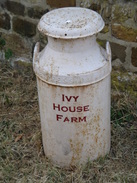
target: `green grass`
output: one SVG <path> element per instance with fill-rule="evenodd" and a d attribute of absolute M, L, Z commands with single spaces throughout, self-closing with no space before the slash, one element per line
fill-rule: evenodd
<path fill-rule="evenodd" d="M 11 49 L 9 48 L 5 48 L 6 43 L 5 39 L 3 39 L 0 35 L 0 51 L 3 50 L 5 54 L 5 59 L 8 60 L 13 56 L 13 53 Z"/>

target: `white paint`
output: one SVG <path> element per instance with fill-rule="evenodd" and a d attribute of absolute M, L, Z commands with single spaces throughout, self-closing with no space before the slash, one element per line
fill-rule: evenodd
<path fill-rule="evenodd" d="M 52 36 L 58 38 L 62 38 L 66 39 L 75 38 L 86 37 L 94 34 L 100 31 L 104 27 L 104 23 L 100 15 L 95 12 L 85 8 L 75 7 L 67 8 L 62 8 L 50 11 L 49 13 L 42 16 L 41 20 L 38 25 L 38 29 L 42 32 L 49 36 Z M 70 23 L 66 23 L 68 20 L 72 20 L 68 22 Z"/>
<path fill-rule="evenodd" d="M 108 42 L 106 46 L 106 51 L 97 44 L 94 35 L 87 36 L 87 32 L 85 31 L 82 38 L 76 39 L 72 38 L 62 39 L 54 38 L 54 35 L 48 37 L 48 44 L 39 54 L 39 43 L 36 44 L 34 51 L 34 56 L 33 60 L 34 70 L 37 76 L 38 91 L 41 121 L 43 145 L 46 156 L 52 160 L 52 161 L 60 166 L 68 167 L 79 163 L 84 164 L 88 159 L 93 160 L 108 153 L 110 148 L 110 83 L 111 61 L 111 52 L 109 44 Z M 73 8 L 70 12 L 71 19 L 73 22 L 73 16 L 71 16 L 75 10 L 80 11 L 82 10 L 78 8 Z M 55 32 L 57 24 L 56 23 L 51 25 Z M 50 13 L 47 17 L 50 23 Z M 64 13 L 64 19 L 66 19 L 67 14 Z M 62 9 L 62 11 L 66 11 L 68 9 Z M 47 35 L 51 35 L 49 31 Z M 90 35 L 90 28 L 89 33 Z"/>

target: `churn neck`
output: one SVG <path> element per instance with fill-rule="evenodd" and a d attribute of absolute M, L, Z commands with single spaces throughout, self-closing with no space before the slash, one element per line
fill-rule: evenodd
<path fill-rule="evenodd" d="M 61 52 L 65 52 L 69 53 L 76 52 L 84 52 L 92 49 L 95 48 L 97 43 L 96 42 L 96 37 L 94 34 L 93 36 L 89 36 L 84 38 L 74 39 L 61 39 L 48 36 L 48 47 L 52 49 L 53 50 Z"/>

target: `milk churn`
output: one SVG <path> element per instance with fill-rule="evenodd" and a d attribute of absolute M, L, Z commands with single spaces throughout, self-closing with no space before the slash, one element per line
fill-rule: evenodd
<path fill-rule="evenodd" d="M 48 43 L 44 49 L 40 52 L 40 44 L 36 43 L 34 50 L 33 64 L 34 70 L 36 74 L 39 100 L 41 123 L 43 145 L 46 156 L 56 164 L 62 167 L 68 167 L 77 164 L 83 164 L 88 160 L 93 160 L 108 153 L 110 149 L 110 83 L 111 61 L 111 52 L 109 43 L 106 44 L 106 50 L 100 47 L 96 41 L 96 34 L 103 29 L 104 23 L 100 15 L 93 11 L 88 9 L 76 7 L 71 8 L 69 7 L 53 10 L 43 16 L 38 25 L 39 30 L 48 37 Z"/>

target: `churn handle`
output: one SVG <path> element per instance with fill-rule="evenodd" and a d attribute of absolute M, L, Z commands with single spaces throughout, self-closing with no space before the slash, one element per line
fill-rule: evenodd
<path fill-rule="evenodd" d="M 106 44 L 106 48 L 107 58 L 108 63 L 109 61 L 110 67 L 110 71 L 112 69 L 111 62 L 111 49 L 110 44 L 107 40 Z"/>
<path fill-rule="evenodd" d="M 107 40 L 106 45 L 106 49 L 107 57 L 107 61 L 111 62 L 111 51 L 110 44 Z"/>
<path fill-rule="evenodd" d="M 40 46 L 40 42 L 37 42 L 34 48 L 33 59 L 33 64 L 39 61 L 38 54 L 39 56 Z"/>

